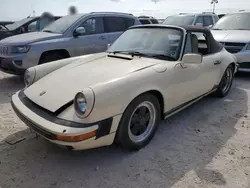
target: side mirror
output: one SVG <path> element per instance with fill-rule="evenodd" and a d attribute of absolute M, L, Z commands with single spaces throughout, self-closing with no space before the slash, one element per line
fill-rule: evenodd
<path fill-rule="evenodd" d="M 214 25 L 209 25 L 208 27 L 210 30 L 213 26 Z"/>
<path fill-rule="evenodd" d="M 81 36 L 79 35 L 84 35 L 86 32 L 85 28 L 83 27 L 78 27 L 74 32 L 74 37 Z"/>
<path fill-rule="evenodd" d="M 198 54 L 188 53 L 190 54 L 185 54 L 183 57 L 182 62 L 185 64 L 198 64 L 202 63 L 202 55 Z"/>
<path fill-rule="evenodd" d="M 194 25 L 201 27 L 203 27 L 203 24 L 201 23 L 197 23 Z"/>

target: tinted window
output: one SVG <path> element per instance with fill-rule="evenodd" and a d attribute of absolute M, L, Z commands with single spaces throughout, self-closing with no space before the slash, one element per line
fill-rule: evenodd
<path fill-rule="evenodd" d="M 124 18 L 124 19 L 126 23 L 127 28 L 133 26 L 135 22 L 135 19 L 131 18 Z"/>
<path fill-rule="evenodd" d="M 105 32 L 118 32 L 125 31 L 127 28 L 124 18 L 118 17 L 104 17 L 104 20 Z"/>
<path fill-rule="evenodd" d="M 213 28 L 213 29 L 230 30 L 240 30 L 238 29 L 246 30 L 250 30 L 250 13 L 238 13 L 236 14 L 226 15 L 221 18 L 215 25 Z"/>
<path fill-rule="evenodd" d="M 38 30 L 37 27 L 37 21 L 35 21 L 33 22 L 28 25 L 28 32 L 34 32 Z"/>
<path fill-rule="evenodd" d="M 158 21 L 155 19 L 151 19 L 151 22 L 154 24 L 158 24 Z"/>
<path fill-rule="evenodd" d="M 196 18 L 195 25 L 200 24 L 203 26 L 203 17 L 201 16 L 199 16 Z"/>
<path fill-rule="evenodd" d="M 212 16 L 206 16 L 202 17 L 204 18 L 203 22 L 204 20 L 203 25 L 204 26 L 206 27 L 207 26 L 213 25 L 213 21 Z"/>
<path fill-rule="evenodd" d="M 215 15 L 214 14 L 214 18 L 215 24 L 219 19 L 219 17 Z"/>
<path fill-rule="evenodd" d="M 165 19 L 163 23 L 163 24 L 170 25 L 192 25 L 194 20 L 195 16 L 180 15 L 181 16 L 170 16 Z"/>
<path fill-rule="evenodd" d="M 137 52 L 142 53 L 149 57 L 151 56 L 156 57 L 165 57 L 169 60 L 177 60 L 180 53 L 180 49 L 182 45 L 182 41 L 183 31 L 176 29 L 164 28 L 137 28 L 133 29 L 130 29 L 123 33 L 113 44 L 109 49 L 108 52 L 112 52 L 119 51 L 122 53 L 127 53 L 136 51 Z"/>
<path fill-rule="evenodd" d="M 65 32 L 65 31 L 83 16 L 84 15 L 80 15 L 78 14 L 76 15 L 71 15 L 63 17 L 57 20 L 51 24 L 42 31 L 45 31 L 55 33 L 61 33 L 61 34 Z"/>
<path fill-rule="evenodd" d="M 95 18 L 91 18 L 82 23 L 79 27 L 84 27 L 85 29 L 85 35 L 97 34 L 102 33 L 104 32 L 102 18 L 94 17 Z"/>
<path fill-rule="evenodd" d="M 140 19 L 141 24 L 150 24 L 149 20 L 145 19 Z"/>

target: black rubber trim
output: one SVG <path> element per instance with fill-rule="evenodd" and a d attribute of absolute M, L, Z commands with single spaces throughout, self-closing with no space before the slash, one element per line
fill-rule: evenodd
<path fill-rule="evenodd" d="M 28 108 L 33 112 L 39 116 L 53 123 L 68 127 L 81 128 L 85 128 L 90 127 L 95 125 L 100 124 L 110 118 L 108 118 L 104 120 L 92 123 L 86 124 L 79 123 L 67 120 L 66 120 L 56 117 L 56 113 L 54 113 L 43 108 L 32 101 L 26 97 L 23 91 L 23 90 L 19 92 L 18 96 L 21 102 Z"/>
<path fill-rule="evenodd" d="M 27 126 L 31 128 L 39 134 L 51 140 L 56 140 L 56 135 L 47 131 L 44 131 L 46 130 L 40 128 L 34 124 L 34 123 L 27 119 L 24 115 L 19 112 L 11 100 L 11 103 L 12 107 L 17 115 Z"/>
<path fill-rule="evenodd" d="M 191 100 L 176 107 L 165 113 L 164 112 L 164 117 L 168 116 L 168 115 L 173 113 L 173 112 L 177 111 L 185 106 L 186 106 L 191 103 L 200 98 L 205 96 L 211 92 L 212 91 L 216 89 L 217 87 L 218 89 L 218 85 L 214 85 L 212 89 L 208 92 L 202 95 Z"/>
<path fill-rule="evenodd" d="M 96 134 L 96 139 L 97 139 L 99 138 L 107 135 L 110 134 L 111 127 L 113 120 L 113 118 L 109 118 L 111 119 L 107 119 L 106 121 L 100 122 L 99 127 Z"/>

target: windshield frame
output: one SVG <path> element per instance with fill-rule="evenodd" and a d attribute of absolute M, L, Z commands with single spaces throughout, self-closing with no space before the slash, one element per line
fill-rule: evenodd
<path fill-rule="evenodd" d="M 42 32 L 46 32 L 46 30 L 51 30 L 48 28 L 52 27 L 52 26 L 57 24 L 60 20 L 65 19 L 69 17 L 74 17 L 77 18 L 73 21 L 75 22 L 72 22 L 70 26 L 66 27 L 68 28 L 66 29 L 62 32 L 55 32 L 53 31 L 50 33 L 63 34 L 67 33 L 68 30 L 70 30 L 70 28 L 77 24 L 78 24 L 79 20 L 83 20 L 81 19 L 86 15 L 84 14 L 77 14 L 75 15 L 71 15 L 65 16 L 61 18 L 58 19 L 52 23 L 48 26 L 43 29 Z"/>
<path fill-rule="evenodd" d="M 126 30 L 118 39 L 126 32 L 133 29 L 162 29 L 177 30 L 181 32 L 180 39 L 180 41 L 178 49 L 176 52 L 178 54 L 174 60 L 172 61 L 180 61 L 182 57 L 184 46 L 186 33 L 185 29 L 181 28 L 182 27 L 178 27 L 172 26 L 174 27 L 168 26 L 158 26 L 160 25 L 155 26 L 154 24 L 150 25 L 136 26 L 134 26 Z M 111 52 L 109 48 L 106 52 L 109 53 L 113 53 L 115 50 L 112 51 Z M 153 58 L 155 59 L 155 57 L 147 56 L 147 58 Z M 160 54 L 154 54 L 157 55 L 162 55 Z M 156 58 L 156 59 L 160 59 L 161 58 Z M 113 43 L 114 44 L 117 40 Z M 174 57 L 169 56 L 172 58 Z M 125 49 L 124 51 L 126 52 Z M 168 61 L 170 61 L 169 59 Z"/>
<path fill-rule="evenodd" d="M 240 16 L 245 15 L 243 14 L 248 15 L 249 19 L 250 17 L 250 12 L 240 12 L 242 13 L 237 13 L 224 15 L 224 16 L 217 21 L 211 29 L 212 30 L 250 30 L 250 26 L 249 24 L 249 28 L 236 28 L 230 28 L 230 27 L 226 29 L 224 28 L 217 27 L 217 25 L 224 21 L 225 19 L 228 19 L 231 17 Z M 238 26 L 236 24 L 234 24 L 233 25 L 234 26 L 236 25 L 236 27 Z M 230 22 L 231 22 L 233 21 L 229 21 L 229 23 Z M 231 18 L 234 19 L 236 18 Z M 243 19 L 245 19 L 244 17 Z M 230 24 L 231 26 L 232 24 Z M 227 21 L 228 23 L 228 21 L 228 20 Z"/>

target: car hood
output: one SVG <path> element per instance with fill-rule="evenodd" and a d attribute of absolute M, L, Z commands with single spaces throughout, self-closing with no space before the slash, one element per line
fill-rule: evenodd
<path fill-rule="evenodd" d="M 25 95 L 31 100 L 40 106 L 50 111 L 54 112 L 62 106 L 72 100 L 76 94 L 76 93 L 81 91 L 85 88 L 90 87 L 93 85 L 105 83 L 109 81 L 113 81 L 135 71 L 139 71 L 145 68 L 153 66 L 157 63 L 161 62 L 161 60 L 146 58 L 135 57 L 130 60 L 126 59 L 112 57 L 108 57 L 106 53 L 101 53 L 91 56 L 89 58 L 79 59 L 74 62 L 59 69 L 49 74 L 38 81 L 26 89 L 24 91 Z M 41 93 L 46 93 L 42 96 Z"/>
<path fill-rule="evenodd" d="M 27 33 L 13 36 L 6 38 L 0 41 L 0 45 L 25 45 L 31 43 L 37 42 L 40 41 L 49 40 L 57 38 L 59 38 L 63 35 L 61 34 L 52 33 L 42 32 L 30 32 L 32 33 Z"/>
<path fill-rule="evenodd" d="M 248 43 L 250 40 L 250 31 L 248 30 L 211 30 L 212 34 L 215 39 L 216 40 L 220 42 L 229 42 L 244 43 Z"/>

